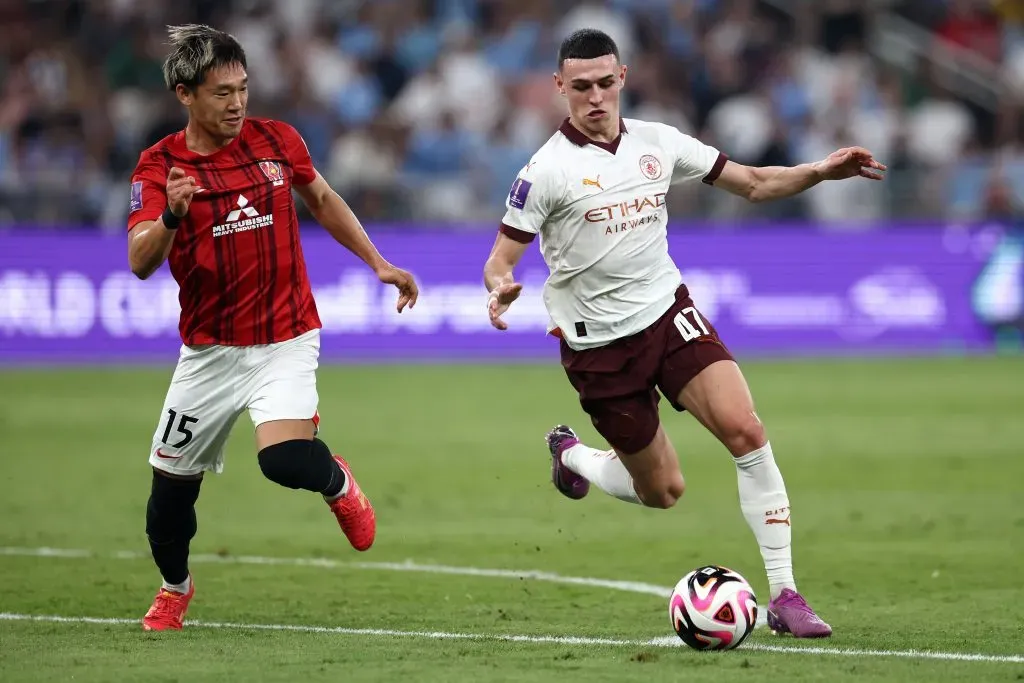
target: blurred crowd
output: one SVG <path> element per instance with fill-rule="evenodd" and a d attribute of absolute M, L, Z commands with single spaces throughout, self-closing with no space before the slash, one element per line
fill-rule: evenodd
<path fill-rule="evenodd" d="M 317 166 L 366 222 L 438 222 L 491 226 L 502 218 L 506 193 L 517 172 L 557 127 L 566 111 L 551 82 L 558 44 L 567 33 L 582 26 L 601 28 L 616 38 L 628 68 L 625 116 L 664 121 L 719 147 L 737 161 L 761 165 L 785 165 L 819 159 L 840 145 L 865 145 L 892 169 L 884 185 L 863 182 L 826 184 L 795 200 L 753 207 L 708 189 L 681 190 L 670 198 L 674 219 L 690 217 L 729 226 L 744 218 L 809 220 L 838 229 L 861 229 L 880 219 L 980 218 L 1017 215 L 1018 197 L 1024 197 L 1024 2 L 1003 0 L 342 0 L 0 0 L 0 225 L 33 223 L 123 229 L 128 200 L 128 177 L 142 149 L 184 125 L 183 110 L 161 81 L 167 24 L 202 22 L 230 31 L 247 49 L 251 81 L 250 114 L 283 118 L 301 130 Z M 994 99 L 979 101 L 940 73 L 930 51 L 899 64 L 879 58 L 872 32 L 880 16 L 899 16 L 942 55 L 988 75 Z"/>

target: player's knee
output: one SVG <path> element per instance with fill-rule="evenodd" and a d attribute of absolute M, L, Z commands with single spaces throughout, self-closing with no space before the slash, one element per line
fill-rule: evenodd
<path fill-rule="evenodd" d="M 753 411 L 729 418 L 722 426 L 720 437 L 733 456 L 739 457 L 758 449 L 766 443 L 766 432 L 763 424 Z"/>
<path fill-rule="evenodd" d="M 671 509 L 682 496 L 685 490 L 685 484 L 682 474 L 677 475 L 663 482 L 658 482 L 646 487 L 635 487 L 638 496 L 645 507 L 661 509 Z"/>
<path fill-rule="evenodd" d="M 293 439 L 268 446 L 258 452 L 258 461 L 262 472 L 267 479 L 287 488 L 298 489 L 305 488 L 307 475 L 306 471 L 313 446 L 313 441 L 302 439 Z"/>
<path fill-rule="evenodd" d="M 195 513 L 195 504 L 199 495 L 202 478 L 172 478 L 154 471 L 151 492 L 147 505 L 146 520 L 146 533 L 150 540 L 160 543 L 182 540 L 189 540 L 194 537 L 197 531 L 197 521 Z"/>

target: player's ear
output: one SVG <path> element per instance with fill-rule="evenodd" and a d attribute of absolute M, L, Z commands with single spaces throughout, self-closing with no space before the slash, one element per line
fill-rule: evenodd
<path fill-rule="evenodd" d="M 626 78 L 627 66 L 623 64 L 624 65 L 620 65 L 620 84 L 624 85 Z"/>
<path fill-rule="evenodd" d="M 556 87 L 559 91 L 560 95 L 565 96 L 566 94 L 564 86 L 564 82 L 561 76 L 558 72 L 553 73 L 553 77 Z"/>
<path fill-rule="evenodd" d="M 194 93 L 185 85 L 179 83 L 175 89 L 175 93 L 180 103 L 187 107 L 193 103 L 194 97 Z"/>

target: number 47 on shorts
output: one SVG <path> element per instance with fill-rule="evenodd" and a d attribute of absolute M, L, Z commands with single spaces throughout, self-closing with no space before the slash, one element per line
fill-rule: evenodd
<path fill-rule="evenodd" d="M 701 336 L 705 336 L 709 334 L 709 330 L 702 317 L 698 311 L 693 307 L 686 307 L 677 313 L 673 320 L 684 341 L 691 341 Z"/>

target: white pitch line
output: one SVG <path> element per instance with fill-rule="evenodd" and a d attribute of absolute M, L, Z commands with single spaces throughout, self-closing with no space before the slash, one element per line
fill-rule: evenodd
<path fill-rule="evenodd" d="M 565 645 L 595 647 L 601 646 L 677 648 L 683 647 L 683 642 L 674 638 L 657 638 L 645 640 L 632 640 L 567 636 L 549 636 L 506 634 L 488 634 L 436 631 L 415 631 L 278 624 L 255 624 L 220 622 L 187 621 L 186 625 L 193 628 L 272 631 L 440 640 L 457 640 Z M 823 647 L 788 647 L 748 643 L 741 646 L 740 650 L 775 653 L 846 657 L 881 657 L 993 663 L 1024 663 L 1024 655 L 992 655 L 911 650 L 902 651 L 850 649 Z M 12 613 L 0 613 L 0 621 L 35 622 L 102 625 L 140 625 L 138 619 L 57 616 L 53 615 L 32 615 Z"/>
<path fill-rule="evenodd" d="M 572 576 L 534 570 L 516 570 L 424 564 L 420 564 L 409 560 L 402 562 L 384 562 L 340 561 L 327 558 L 294 558 L 235 555 L 195 554 L 190 556 L 189 561 L 195 563 L 268 565 L 396 571 L 498 578 L 522 579 L 609 589 L 668 598 L 672 589 L 647 583 Z M 150 555 L 135 551 L 118 551 L 105 556 L 79 549 L 0 547 L 0 555 L 78 559 L 91 557 L 124 560 L 147 559 Z"/>
<path fill-rule="evenodd" d="M 240 564 L 329 568 L 347 568 L 502 578 L 517 578 L 608 589 L 667 598 L 671 593 L 671 589 L 647 583 L 572 576 L 534 570 L 529 571 L 426 564 L 420 564 L 409 560 L 400 563 L 388 562 L 347 562 L 324 558 L 298 558 L 198 554 L 190 556 L 190 562 L 218 564 Z M 1024 662 L 1024 656 L 1017 655 L 1002 656 L 909 650 L 903 651 L 851 650 L 822 647 L 792 647 L 747 643 L 742 648 L 755 651 L 853 656 L 904 657 L 961 661 Z M 117 551 L 104 556 L 83 549 L 0 547 L 0 555 L 77 559 L 94 557 L 127 560 L 148 559 L 150 555 L 135 551 Z M 606 641 L 599 639 L 568 639 L 574 643 L 668 646 L 679 646 L 678 638 L 670 636 L 646 641 Z M 757 626 L 766 626 L 767 610 L 760 605 Z M 325 632 L 360 634 L 361 630 L 327 629 Z M 283 630 L 316 630 L 327 627 L 282 627 Z M 454 634 L 448 637 L 486 639 L 491 637 Z M 243 625 L 229 625 L 224 628 L 243 628 Z M 267 629 L 272 627 L 256 625 L 250 628 Z M 535 642 L 562 642 L 541 639 Z M 123 623 L 137 623 L 125 619 Z M 204 624 L 211 628 L 221 626 Z"/>
<path fill-rule="evenodd" d="M 570 645 L 599 646 L 653 645 L 653 642 L 639 640 L 635 641 L 610 639 L 561 636 L 538 636 L 507 634 L 482 634 L 436 631 L 407 631 L 388 629 L 355 628 L 281 624 L 260 624 L 196 621 L 186 620 L 185 626 L 194 628 L 277 631 L 364 636 L 377 636 L 403 638 L 418 638 L 438 640 L 461 640 L 545 643 Z M 140 625 L 140 620 L 120 618 L 75 617 L 49 615 L 31 615 L 11 613 L 0 613 L 0 621 L 27 621 L 36 622 L 103 625 Z M 656 646 L 668 647 L 668 643 Z"/>

